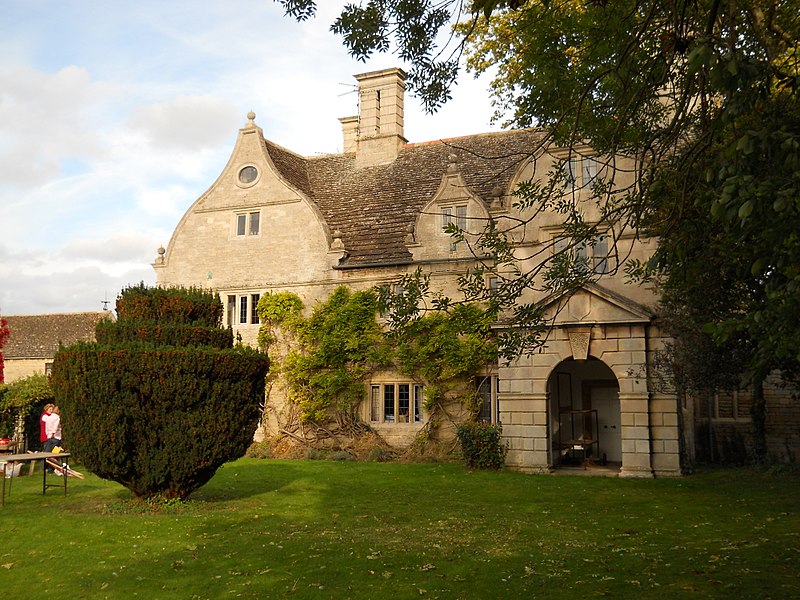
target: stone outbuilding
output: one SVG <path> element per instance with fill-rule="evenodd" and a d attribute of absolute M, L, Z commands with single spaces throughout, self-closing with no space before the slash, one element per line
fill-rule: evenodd
<path fill-rule="evenodd" d="M 33 374 L 49 374 L 56 353 L 61 345 L 67 346 L 82 341 L 94 342 L 96 325 L 100 320 L 114 317 L 110 311 L 31 315 L 17 315 L 7 316 L 9 335 L 8 342 L 2 351 L 5 359 L 4 372 L 5 383 L 9 384 Z"/>

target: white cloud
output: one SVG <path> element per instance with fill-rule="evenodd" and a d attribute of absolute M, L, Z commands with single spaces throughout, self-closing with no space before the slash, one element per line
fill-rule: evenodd
<path fill-rule="evenodd" d="M 93 311 L 101 309 L 103 300 L 109 300 L 111 309 L 119 292 L 125 287 L 144 281 L 149 284 L 155 283 L 151 269 L 142 268 L 132 269 L 119 274 L 110 274 L 97 267 L 88 266 L 64 270 L 58 270 L 44 277 L 34 274 L 16 273 L 9 276 L 3 273 L 3 279 L 12 285 L 0 289 L 0 314 L 6 315 Z"/>
<path fill-rule="evenodd" d="M 0 27 L 0 228 L 0 311 L 22 313 L 95 310 L 107 292 L 112 300 L 124 285 L 156 279 L 150 265 L 160 244 L 166 246 L 183 213 L 214 181 L 226 163 L 248 111 L 254 110 L 267 138 L 305 156 L 341 149 L 340 117 L 357 113 L 354 74 L 401 64 L 391 56 L 381 56 L 365 64 L 353 61 L 329 28 L 342 4 L 321 2 L 317 18 L 300 24 L 282 15 L 281 6 L 269 0 L 230 0 L 224 3 L 196 0 L 155 1 L 115 4 L 112 10 L 98 10 L 94 3 L 65 3 L 52 0 L 7 5 Z M 406 136 L 412 143 L 488 130 L 491 109 L 485 93 L 486 83 L 465 78 L 454 91 L 454 98 L 435 116 L 426 116 L 410 94 L 406 95 Z"/>
<path fill-rule="evenodd" d="M 59 253 L 62 258 L 73 260 L 87 260 L 113 264 L 122 263 L 142 264 L 152 260 L 155 256 L 155 250 L 157 241 L 149 236 L 135 233 L 121 233 L 121 234 L 100 239 L 79 239 L 71 240 Z"/>
<path fill-rule="evenodd" d="M 103 152 L 102 136 L 92 125 L 91 115 L 93 107 L 112 98 L 115 90 L 106 85 L 92 81 L 86 69 L 68 66 L 52 74 L 44 73 L 28 66 L 0 66 L 0 123 L 4 124 L 0 142 L 0 182 L 25 187 L 38 186 L 57 177 L 61 170 L 61 161 L 76 156 L 97 156 Z"/>
<path fill-rule="evenodd" d="M 225 99 L 215 96 L 179 96 L 166 101 L 133 108 L 127 125 L 134 131 L 141 131 L 149 142 L 150 150 L 162 148 L 193 151 L 221 145 L 229 138 L 231 125 L 237 122 L 238 112 L 233 104 Z"/>

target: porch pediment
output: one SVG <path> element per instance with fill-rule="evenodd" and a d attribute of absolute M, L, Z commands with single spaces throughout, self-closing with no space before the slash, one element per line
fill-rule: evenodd
<path fill-rule="evenodd" d="M 545 308 L 544 317 L 550 322 L 556 325 L 628 324 L 649 322 L 653 315 L 648 308 L 604 287 L 594 283 L 588 283 L 572 294 L 565 293 L 548 297 L 544 300 Z"/>

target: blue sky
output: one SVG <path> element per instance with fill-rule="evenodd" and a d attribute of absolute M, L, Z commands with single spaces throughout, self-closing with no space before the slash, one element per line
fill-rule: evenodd
<path fill-rule="evenodd" d="M 322 1 L 318 18 L 301 24 L 283 16 L 280 6 L 271 0 L 143 0 L 121 2 L 92 0 L 0 0 L 0 315 L 29 314 L 99 310 L 105 298 L 112 302 L 125 285 L 156 281 L 150 265 L 160 244 L 165 246 L 184 212 L 213 182 L 226 163 L 238 132 L 251 109 L 267 138 L 302 155 L 341 151 L 340 118 L 357 112 L 353 75 L 375 69 L 406 66 L 390 54 L 363 63 L 353 60 L 329 29 L 340 3 Z M 464 74 L 450 102 L 435 115 L 425 115 L 418 102 L 407 94 L 405 133 L 410 142 L 419 142 L 492 130 L 488 83 Z"/>

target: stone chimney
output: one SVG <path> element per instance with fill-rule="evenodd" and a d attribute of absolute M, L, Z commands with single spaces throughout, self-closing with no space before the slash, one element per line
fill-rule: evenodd
<path fill-rule="evenodd" d="M 398 67 L 357 75 L 359 98 L 359 116 L 339 119 L 343 126 L 344 152 L 356 152 L 356 166 L 361 167 L 377 165 L 392 162 L 397 156 L 401 147 L 405 143 L 403 122 L 404 116 L 404 97 L 406 73 Z"/>
<path fill-rule="evenodd" d="M 358 116 L 351 116 L 349 117 L 343 117 L 339 119 L 342 126 L 343 136 L 343 153 L 356 153 L 358 132 Z"/>

